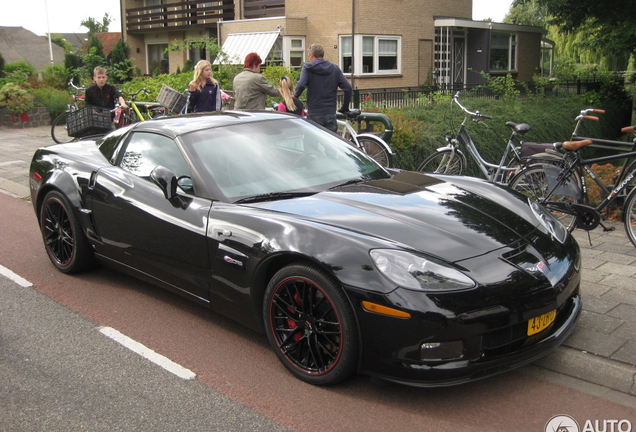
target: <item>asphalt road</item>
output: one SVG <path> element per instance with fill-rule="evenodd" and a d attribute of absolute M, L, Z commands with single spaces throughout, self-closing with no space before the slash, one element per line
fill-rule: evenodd
<path fill-rule="evenodd" d="M 177 296 L 105 268 L 72 277 L 57 272 L 46 258 L 31 203 L 0 193 L 0 264 L 33 284 L 29 287 L 18 286 L 0 274 L 0 431 L 221 431 L 281 430 L 306 431 L 544 431 L 546 423 L 555 415 L 568 414 L 580 422 L 627 419 L 636 425 L 636 409 L 594 395 L 592 391 L 565 386 L 531 366 L 468 385 L 438 389 L 420 389 L 395 385 L 378 386 L 365 377 L 357 377 L 335 387 L 321 388 L 300 383 L 285 370 L 268 347 L 264 337 Z M 195 373 L 197 378 L 184 381 L 100 334 L 99 327 L 111 327 Z"/>
<path fill-rule="evenodd" d="M 0 407 L 0 430 L 9 432 L 30 431 L 225 431 L 286 431 L 255 411 L 210 388 L 200 381 L 182 379 L 161 368 L 100 333 L 94 323 L 33 289 L 21 286 L 4 277 L 0 277 Z"/>

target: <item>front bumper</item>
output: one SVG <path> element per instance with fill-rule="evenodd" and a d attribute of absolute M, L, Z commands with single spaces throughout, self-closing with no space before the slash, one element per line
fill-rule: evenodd
<path fill-rule="evenodd" d="M 393 293 L 385 296 L 369 294 L 357 290 L 348 292 L 360 323 L 362 357 L 359 369 L 361 373 L 408 385 L 426 387 L 437 387 L 461 384 L 505 372 L 529 363 L 551 352 L 564 342 L 573 330 L 580 316 L 582 307 L 579 291 L 580 277 L 579 272 L 570 272 L 568 281 L 563 280 L 558 289 L 547 287 L 523 297 L 513 297 L 508 304 L 494 302 L 488 305 L 485 301 L 482 308 L 473 309 L 470 313 L 450 313 L 449 302 L 442 304 L 440 297 L 434 298 L 417 293 L 397 290 Z M 405 305 L 414 305 L 416 297 L 420 303 L 417 308 L 407 307 L 401 310 L 411 311 L 411 318 L 403 319 L 376 314 L 365 310 L 359 306 L 363 299 L 395 308 Z M 528 321 L 556 310 L 556 315 L 552 324 L 535 334 L 528 335 Z M 439 350 L 447 355 L 443 358 L 426 357 L 424 346 L 440 344 L 451 348 Z"/>

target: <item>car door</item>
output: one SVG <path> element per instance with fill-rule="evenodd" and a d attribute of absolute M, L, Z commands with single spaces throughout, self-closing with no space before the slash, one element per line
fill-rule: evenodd
<path fill-rule="evenodd" d="M 117 262 L 133 268 L 180 290 L 184 290 L 201 299 L 208 301 L 210 273 L 206 234 L 210 200 L 195 197 L 193 193 L 182 191 L 178 200 L 167 200 L 162 191 L 150 178 L 150 173 L 158 165 L 168 168 L 178 176 L 191 176 L 190 168 L 174 140 L 161 134 L 149 132 L 134 132 L 128 137 L 119 164 L 92 172 L 88 193 L 95 231 L 101 243 L 96 246 L 96 252 Z"/>

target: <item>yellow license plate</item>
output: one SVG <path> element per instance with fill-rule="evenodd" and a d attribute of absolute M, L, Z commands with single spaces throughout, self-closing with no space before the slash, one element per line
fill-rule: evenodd
<path fill-rule="evenodd" d="M 528 324 L 527 333 L 528 336 L 538 333 L 542 331 L 548 327 L 555 320 L 556 316 L 556 309 L 547 313 L 529 320 Z"/>

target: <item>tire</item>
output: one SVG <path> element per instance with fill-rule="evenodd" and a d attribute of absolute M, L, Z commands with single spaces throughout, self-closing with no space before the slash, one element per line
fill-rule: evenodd
<path fill-rule="evenodd" d="M 138 116 L 136 112 L 131 108 L 130 107 L 129 114 L 129 120 L 130 124 L 139 122 L 140 121 Z"/>
<path fill-rule="evenodd" d="M 636 187 L 631 190 L 624 203 L 623 210 L 623 220 L 627 236 L 636 248 Z"/>
<path fill-rule="evenodd" d="M 78 138 L 68 135 L 67 122 L 67 118 L 70 112 L 64 112 L 57 117 L 53 122 L 51 128 L 51 135 L 53 140 L 57 143 L 66 143 L 74 141 L 78 139 Z"/>
<path fill-rule="evenodd" d="M 63 194 L 57 191 L 51 191 L 44 198 L 40 211 L 40 227 L 46 252 L 54 266 L 63 273 L 76 273 L 92 269 L 96 263 L 93 251 L 81 227 L 71 204 Z"/>
<path fill-rule="evenodd" d="M 322 271 L 310 265 L 300 265 L 294 264 L 283 268 L 276 273 L 270 281 L 266 290 L 263 308 L 264 322 L 269 342 L 281 362 L 292 374 L 303 381 L 315 385 L 332 385 L 347 379 L 356 372 L 358 360 L 358 330 L 352 309 L 341 287 Z"/>
<path fill-rule="evenodd" d="M 429 156 L 418 166 L 417 171 L 424 173 L 449 174 L 458 175 L 462 175 L 466 168 L 467 162 L 465 156 L 461 152 L 457 150 L 454 152 L 448 148 L 438 150 Z"/>
<path fill-rule="evenodd" d="M 360 146 L 366 154 L 372 158 L 377 162 L 384 167 L 388 168 L 392 168 L 392 155 L 383 143 L 377 138 L 369 136 L 359 136 L 356 138 Z"/>
<path fill-rule="evenodd" d="M 541 165 L 532 165 L 527 168 L 522 170 L 513 177 L 508 185 L 510 189 L 517 191 L 544 204 L 561 223 L 571 232 L 576 226 L 576 216 L 567 214 L 550 207 L 549 202 L 581 203 L 579 199 L 569 196 L 552 195 L 546 204 L 545 200 L 548 190 L 548 182 L 545 171 Z M 580 188 L 581 182 L 577 175 L 571 174 L 572 179 Z"/>

